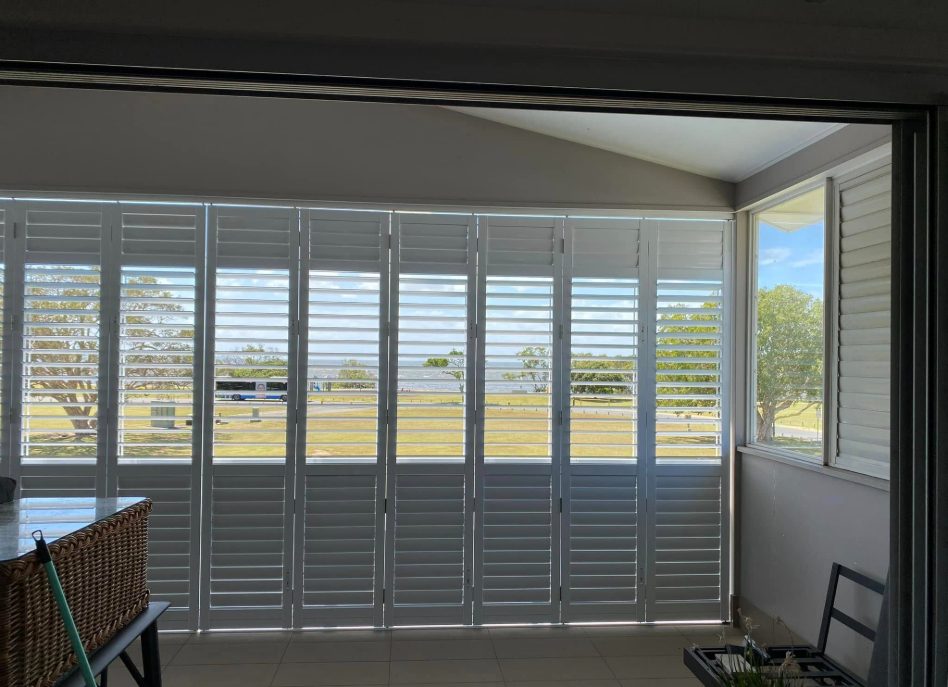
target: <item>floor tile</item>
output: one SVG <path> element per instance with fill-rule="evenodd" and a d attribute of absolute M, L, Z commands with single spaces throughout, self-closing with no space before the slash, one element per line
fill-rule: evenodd
<path fill-rule="evenodd" d="M 505 683 L 505 687 L 619 687 L 619 683 L 616 679 L 591 680 L 582 679 L 578 680 L 570 680 L 562 681 L 558 680 L 526 681 L 509 681 Z"/>
<path fill-rule="evenodd" d="M 474 659 L 495 658 L 494 645 L 488 638 L 483 639 L 437 640 L 403 641 L 393 641 L 391 645 L 391 660 L 429 660 Z"/>
<path fill-rule="evenodd" d="M 618 679 L 634 678 L 639 679 L 691 677 L 691 672 L 685 666 L 681 657 L 663 656 L 628 656 L 624 657 L 609 657 L 605 659 L 609 667 Z"/>
<path fill-rule="evenodd" d="M 620 681 L 621 687 L 702 687 L 702 683 L 695 678 L 675 678 L 661 679 L 647 678 L 645 679 L 625 679 Z"/>
<path fill-rule="evenodd" d="M 216 642 L 190 642 L 181 647 L 171 661 L 169 665 L 223 665 L 237 663 L 249 664 L 254 663 L 270 663 L 275 664 L 280 662 L 288 645 L 286 641 L 262 641 L 248 642 L 244 641 Z"/>
<path fill-rule="evenodd" d="M 390 681 L 391 685 L 400 684 L 448 683 L 469 682 L 499 682 L 504 680 L 496 659 L 476 659 L 470 660 L 391 661 Z"/>
<path fill-rule="evenodd" d="M 529 659 L 501 659 L 500 664 L 506 682 L 519 681 L 587 680 L 606 679 L 611 679 L 613 675 L 603 658 L 533 658 Z"/>
<path fill-rule="evenodd" d="M 485 628 L 401 628 L 391 631 L 392 641 L 449 640 L 476 639 L 488 639 L 490 635 L 489 630 Z"/>
<path fill-rule="evenodd" d="M 329 642 L 338 641 L 351 642 L 355 641 L 362 642 L 390 642 L 394 631 L 388 630 L 353 630 L 341 629 L 339 630 L 308 630 L 294 631 L 287 633 L 291 643 L 298 642 Z"/>
<path fill-rule="evenodd" d="M 537 638 L 515 637 L 502 637 L 494 639 L 494 648 L 498 658 L 558 658 L 581 657 L 594 657 L 599 655 L 592 641 L 583 637 L 543 637 Z"/>
<path fill-rule="evenodd" d="M 389 667 L 388 662 L 326 662 L 324 663 L 286 663 L 279 665 L 272 683 L 272 687 L 311 687 L 355 685 L 383 685 L 388 683 Z M 235 683 L 235 687 L 240 683 Z"/>
<path fill-rule="evenodd" d="M 654 636 L 643 635 L 622 637 L 602 637 L 593 639 L 592 642 L 600 655 L 609 657 L 614 656 L 659 655 L 670 655 L 681 656 L 683 648 L 690 647 L 692 643 L 683 636 L 675 634 L 665 634 Z"/>
<path fill-rule="evenodd" d="M 549 637 L 579 637 L 584 636 L 584 628 L 580 626 L 562 625 L 540 625 L 536 626 L 493 626 L 488 629 L 493 637 L 524 637 L 528 638 Z"/>
<path fill-rule="evenodd" d="M 175 687 L 234 687 L 238 685 L 242 687 L 270 687 L 274 675 L 277 669 L 277 665 L 257 664 L 231 664 L 227 665 L 212 665 L 170 666 L 163 672 L 163 684 Z"/>
<path fill-rule="evenodd" d="M 159 635 L 159 652 L 160 662 L 162 666 L 168 665 L 187 641 L 188 637 L 184 635 L 178 635 L 176 639 L 170 639 L 164 635 Z M 130 657 L 137 666 L 141 669 L 141 648 L 140 641 L 136 641 L 128 647 L 127 652 Z M 125 669 L 121 668 L 119 672 Z"/>
<path fill-rule="evenodd" d="M 243 632 L 221 631 L 208 631 L 210 632 L 193 633 L 186 644 L 207 643 L 243 643 L 266 642 L 271 643 L 288 642 L 295 633 L 288 631 L 265 631 Z"/>
<path fill-rule="evenodd" d="M 351 642 L 341 641 L 329 641 L 320 643 L 316 641 L 307 641 L 303 642 L 290 642 L 282 659 L 282 663 L 303 662 L 332 662 L 355 661 L 388 661 L 390 657 L 391 644 L 386 641 Z"/>
<path fill-rule="evenodd" d="M 634 624 L 626 625 L 583 626 L 583 631 L 586 636 L 591 638 L 606 637 L 640 636 L 681 635 L 684 626 L 665 624 Z"/>

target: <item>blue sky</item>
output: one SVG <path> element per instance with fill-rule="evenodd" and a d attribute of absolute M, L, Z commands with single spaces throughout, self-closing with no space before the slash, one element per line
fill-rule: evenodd
<path fill-rule="evenodd" d="M 791 284 L 803 291 L 822 299 L 824 288 L 823 276 L 824 248 L 824 223 L 820 221 L 792 232 L 788 232 L 761 221 L 759 225 L 758 254 L 758 287 L 772 287 L 779 284 Z"/>

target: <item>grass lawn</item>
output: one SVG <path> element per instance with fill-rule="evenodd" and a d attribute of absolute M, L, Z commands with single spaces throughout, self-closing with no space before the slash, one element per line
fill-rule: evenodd
<path fill-rule="evenodd" d="M 308 404 L 307 451 L 308 457 L 375 457 L 377 441 L 375 397 L 363 392 L 311 393 Z M 488 394 L 485 400 L 485 452 L 488 457 L 541 458 L 551 455 L 552 415 L 545 395 L 522 394 Z M 398 412 L 399 456 L 462 457 L 464 444 L 464 409 L 458 396 L 400 392 Z M 286 404 L 276 401 L 238 402 L 216 400 L 214 410 L 215 458 L 285 458 Z M 636 454 L 636 424 L 630 399 L 576 399 L 570 410 L 572 452 L 575 457 L 630 458 Z M 174 428 L 153 427 L 150 403 L 125 404 L 120 422 L 120 444 L 123 457 L 186 458 L 191 456 L 190 406 L 177 407 Z M 96 435 L 76 433 L 60 407 L 46 406 L 44 419 L 24 417 L 24 423 L 31 445 L 23 444 L 30 457 L 95 457 Z M 707 415 L 695 414 L 686 419 L 661 408 L 658 426 L 658 456 L 703 457 L 716 455 L 717 427 Z"/>

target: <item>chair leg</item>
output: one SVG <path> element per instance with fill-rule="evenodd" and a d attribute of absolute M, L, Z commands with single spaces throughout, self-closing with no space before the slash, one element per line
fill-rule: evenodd
<path fill-rule="evenodd" d="M 143 667 L 143 675 L 146 687 L 161 687 L 161 668 L 159 652 L 158 630 L 157 622 L 152 622 L 144 631 L 141 636 Z"/>
<path fill-rule="evenodd" d="M 100 674 L 99 687 L 108 687 L 108 666 L 106 666 Z"/>

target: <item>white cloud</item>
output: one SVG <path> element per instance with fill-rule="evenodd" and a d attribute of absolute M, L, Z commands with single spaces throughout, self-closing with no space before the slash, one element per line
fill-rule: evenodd
<path fill-rule="evenodd" d="M 797 268 L 820 264 L 824 261 L 824 256 L 823 251 L 816 250 L 811 252 L 805 257 L 790 263 L 790 267 Z"/>
<path fill-rule="evenodd" d="M 791 254 L 790 250 L 786 248 L 771 248 L 763 250 L 760 256 L 760 265 L 770 265 L 782 262 L 788 258 Z"/>

